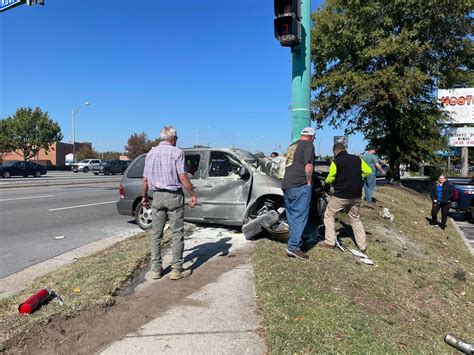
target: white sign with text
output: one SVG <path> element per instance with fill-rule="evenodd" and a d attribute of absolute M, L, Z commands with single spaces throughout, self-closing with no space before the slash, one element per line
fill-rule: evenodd
<path fill-rule="evenodd" d="M 453 128 L 448 129 L 448 146 L 457 147 L 470 147 L 474 146 L 474 127 L 459 127 Z"/>

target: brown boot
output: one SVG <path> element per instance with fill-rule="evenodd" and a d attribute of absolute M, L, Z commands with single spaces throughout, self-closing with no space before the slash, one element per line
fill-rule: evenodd
<path fill-rule="evenodd" d="M 318 244 L 318 246 L 323 248 L 334 249 L 335 245 L 332 245 L 325 242 L 322 242 Z"/>
<path fill-rule="evenodd" d="M 300 250 L 292 250 L 286 249 L 285 251 L 287 256 L 290 257 L 294 257 L 300 259 L 305 259 L 303 260 L 309 259 L 309 256 L 307 254 Z"/>
<path fill-rule="evenodd" d="M 170 274 L 170 279 L 173 280 L 178 280 L 186 277 L 192 274 L 192 270 L 190 269 L 177 268 L 173 268 Z"/>

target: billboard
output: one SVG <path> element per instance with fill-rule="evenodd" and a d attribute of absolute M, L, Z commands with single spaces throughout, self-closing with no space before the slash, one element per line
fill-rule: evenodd
<path fill-rule="evenodd" d="M 454 127 L 449 129 L 448 130 L 448 146 L 455 147 L 470 147 L 474 146 L 474 127 Z"/>
<path fill-rule="evenodd" d="M 474 124 L 474 88 L 461 88 L 457 89 L 438 89 L 438 101 L 441 105 L 443 110 L 449 114 L 450 120 L 445 123 L 458 124 Z"/>

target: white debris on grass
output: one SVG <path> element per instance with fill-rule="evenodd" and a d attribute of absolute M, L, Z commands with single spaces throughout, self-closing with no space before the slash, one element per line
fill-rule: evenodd
<path fill-rule="evenodd" d="M 388 208 L 383 208 L 383 209 L 380 213 L 379 211 L 379 216 L 384 219 L 388 219 L 391 222 L 393 222 L 395 218 L 395 216 L 391 213 L 390 212 Z"/>

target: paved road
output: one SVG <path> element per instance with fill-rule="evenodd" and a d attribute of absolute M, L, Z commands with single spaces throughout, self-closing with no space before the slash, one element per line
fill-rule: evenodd
<path fill-rule="evenodd" d="M 91 172 L 87 173 L 74 173 L 71 171 L 51 171 L 39 178 L 31 177 L 32 176 L 26 178 L 22 177 L 0 178 L 0 189 L 5 188 L 10 188 L 16 186 L 40 186 L 58 184 L 80 183 L 91 182 L 120 181 L 121 177 L 120 174 L 112 176 L 95 175 Z"/>
<path fill-rule="evenodd" d="M 118 182 L 101 183 L 97 182 L 92 184 L 6 189 L 0 190 L 0 279 L 20 270 L 94 241 L 117 235 L 133 234 L 141 230 L 133 222 L 133 217 L 119 215 L 116 210 L 115 203 L 118 199 Z"/>
<path fill-rule="evenodd" d="M 452 211 L 451 210 L 450 215 L 455 221 L 464 234 L 467 240 L 474 249 L 474 223 L 473 221 L 469 221 L 469 215 L 466 213 L 460 213 Z"/>

